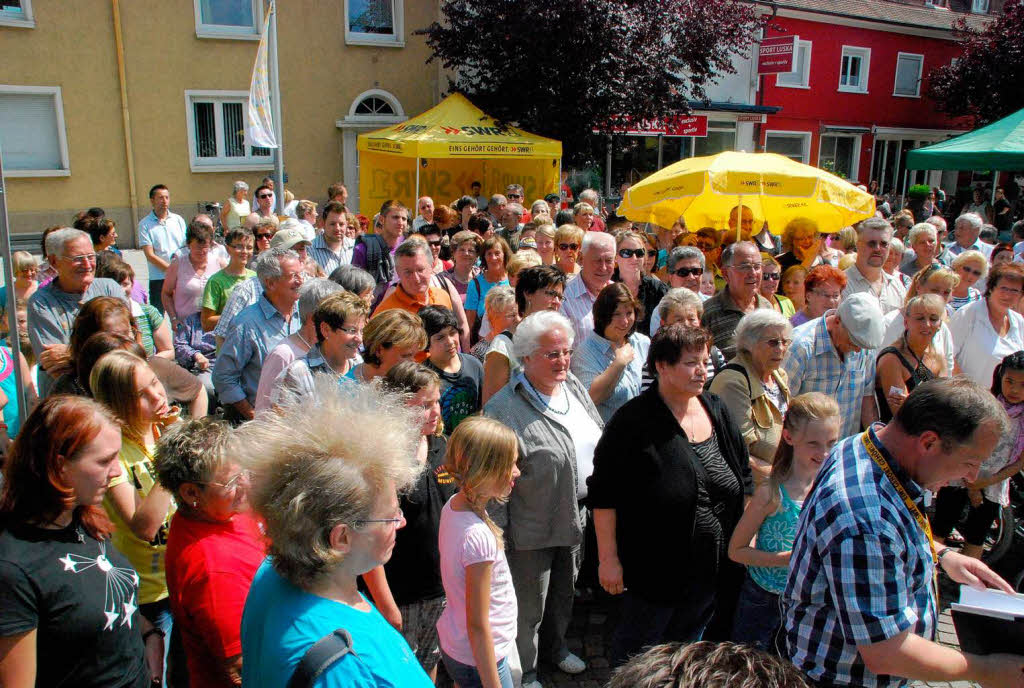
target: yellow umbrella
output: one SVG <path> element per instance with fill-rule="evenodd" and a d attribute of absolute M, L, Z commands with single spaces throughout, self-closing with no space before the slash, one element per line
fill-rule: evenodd
<path fill-rule="evenodd" d="M 738 205 L 750 208 L 755 220 L 755 234 L 763 221 L 768 220 L 770 232 L 781 234 L 787 223 L 796 218 L 807 218 L 817 223 L 819 230 L 824 233 L 833 232 L 875 214 L 874 197 L 835 175 L 777 154 L 730 152 L 710 156 L 685 159 L 662 169 L 629 188 L 617 212 L 635 222 L 650 222 L 669 228 L 682 216 L 690 232 L 708 226 L 720 229 L 727 227 L 730 211 Z"/>

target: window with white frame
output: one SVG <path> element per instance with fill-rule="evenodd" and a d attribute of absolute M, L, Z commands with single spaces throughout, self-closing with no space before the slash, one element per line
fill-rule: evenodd
<path fill-rule="evenodd" d="M 186 91 L 186 103 L 190 164 L 193 171 L 263 170 L 273 162 L 271 149 L 252 146 L 246 135 L 246 110 L 249 92 L 199 91 Z"/>
<path fill-rule="evenodd" d="M 404 23 L 403 0 L 345 0 L 345 39 L 347 44 L 362 45 L 381 45 L 404 46 Z"/>
<path fill-rule="evenodd" d="M 0 0 L 0 25 L 25 27 L 30 28 L 35 26 L 31 6 L 31 0 Z"/>
<path fill-rule="evenodd" d="M 790 132 L 768 131 L 766 135 L 765 151 L 775 153 L 789 157 L 797 162 L 808 163 L 811 134 L 807 132 Z"/>
<path fill-rule="evenodd" d="M 870 58 L 870 49 L 847 46 L 843 46 L 842 51 L 839 87 L 839 91 L 862 93 L 866 93 L 868 89 L 868 78 Z"/>
<path fill-rule="evenodd" d="M 990 4 L 988 0 L 972 0 L 972 13 L 988 13 Z"/>
<path fill-rule="evenodd" d="M 809 81 L 811 50 L 812 45 L 810 41 L 798 40 L 796 47 L 794 72 L 778 74 L 776 78 L 776 86 L 795 88 L 809 88 Z"/>
<path fill-rule="evenodd" d="M 893 96 L 906 97 L 920 97 L 920 86 L 923 67 L 923 55 L 898 52 Z"/>
<path fill-rule="evenodd" d="M 60 87 L 41 87 L 0 85 L 0 149 L 3 153 L 4 175 L 12 177 L 68 176 L 70 171 L 61 92 Z"/>
<path fill-rule="evenodd" d="M 258 39 L 259 35 L 263 0 L 194 0 L 196 31 L 199 37 Z"/>
<path fill-rule="evenodd" d="M 845 179 L 855 179 L 858 171 L 857 158 L 859 154 L 859 137 L 855 135 L 823 134 L 820 140 L 818 163 L 819 167 Z"/>

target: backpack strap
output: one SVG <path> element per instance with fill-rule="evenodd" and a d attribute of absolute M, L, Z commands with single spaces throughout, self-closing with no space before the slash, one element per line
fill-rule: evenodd
<path fill-rule="evenodd" d="M 338 628 L 312 645 L 305 653 L 295 669 L 287 684 L 287 688 L 312 688 L 320 675 L 348 653 L 356 656 L 352 646 L 352 638 L 348 631 L 343 628 Z"/>
<path fill-rule="evenodd" d="M 728 363 L 719 370 L 719 373 L 726 370 L 736 371 L 741 373 L 746 381 L 748 389 L 748 395 L 752 393 L 752 389 L 748 373 L 745 367 L 736 363 Z"/>

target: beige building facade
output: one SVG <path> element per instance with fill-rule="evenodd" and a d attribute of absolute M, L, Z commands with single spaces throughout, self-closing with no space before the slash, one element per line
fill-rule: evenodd
<path fill-rule="evenodd" d="M 68 224 L 76 211 L 98 205 L 119 224 L 119 246 L 135 245 L 135 222 L 149 212 L 148 190 L 159 182 L 170 187 L 172 209 L 188 219 L 209 202 L 225 203 L 235 180 L 246 180 L 252 191 L 274 166 L 270 151 L 253 147 L 244 135 L 245 109 L 252 70 L 265 11 L 263 0 L 5 0 L 0 6 L 0 148 L 3 154 L 9 218 L 16 245 L 54 224 Z M 286 185 L 297 197 L 322 202 L 329 184 L 344 180 L 350 191 L 350 206 L 358 207 L 357 135 L 413 116 L 440 101 L 440 68 L 426 62 L 430 53 L 423 38 L 412 33 L 438 19 L 438 0 L 278 0 L 278 40 Z"/>

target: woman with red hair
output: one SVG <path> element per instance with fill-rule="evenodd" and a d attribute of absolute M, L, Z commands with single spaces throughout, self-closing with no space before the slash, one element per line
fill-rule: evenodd
<path fill-rule="evenodd" d="M 789 319 L 791 324 L 795 327 L 822 316 L 827 311 L 837 308 L 841 299 L 841 294 L 847 283 L 847 278 L 844 272 L 829 265 L 819 265 L 809 271 L 805 280 L 805 306 Z"/>
<path fill-rule="evenodd" d="M 108 540 L 114 527 L 101 506 L 109 482 L 122 474 L 118 456 L 121 446 L 121 429 L 111 414 L 101 405 L 87 398 L 57 395 L 43 401 L 26 420 L 4 464 L 4 482 L 0 499 L 0 611 L 0 686 L 66 685 L 141 688 L 150 684 L 151 677 L 145 661 L 138 608 L 138 574 Z"/>

